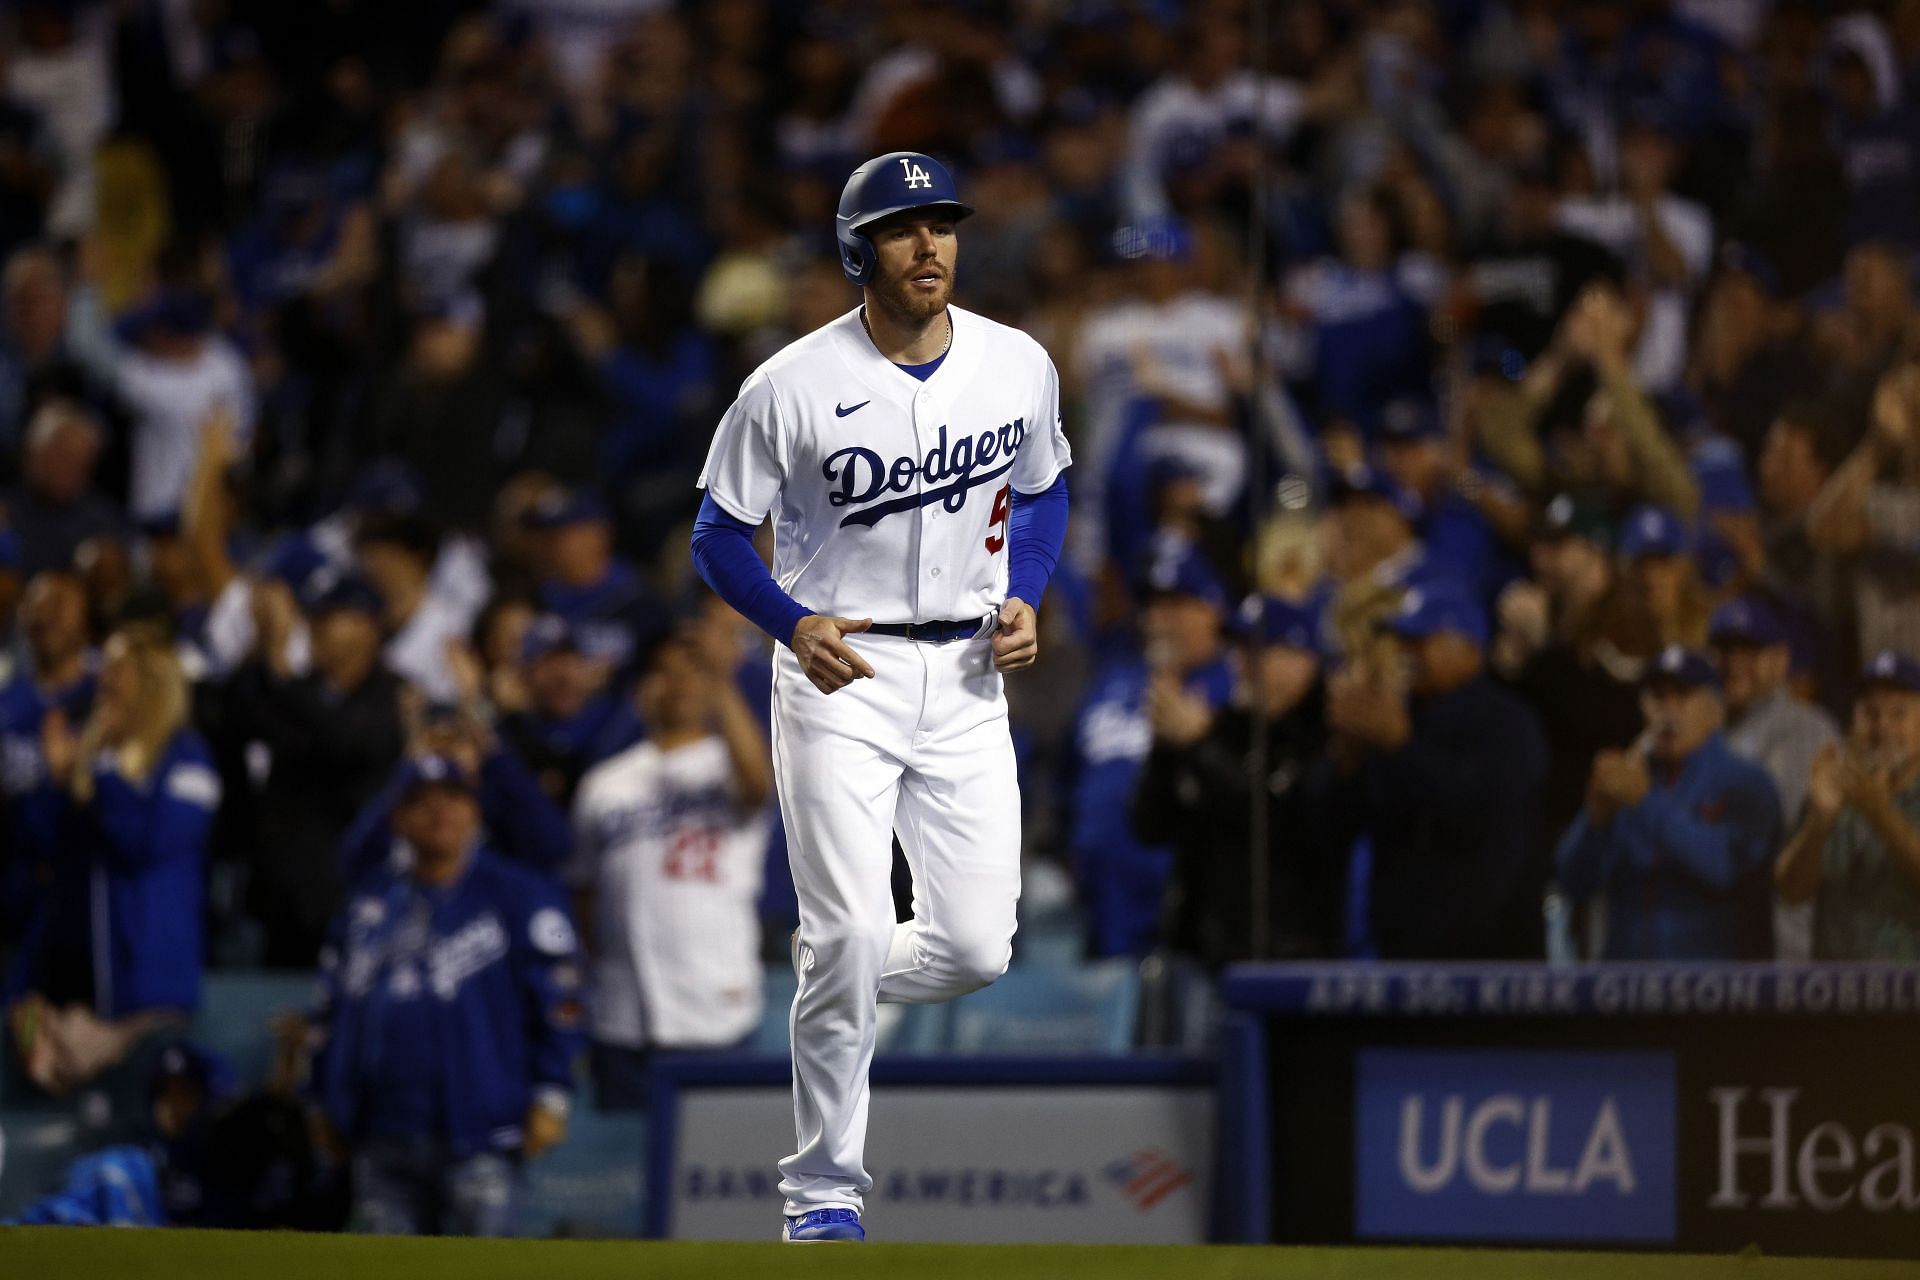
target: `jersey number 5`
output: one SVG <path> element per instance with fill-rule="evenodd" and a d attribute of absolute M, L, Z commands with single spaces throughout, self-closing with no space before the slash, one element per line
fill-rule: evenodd
<path fill-rule="evenodd" d="M 998 553 L 1004 548 L 1007 527 L 1010 515 L 1010 486 L 1004 484 L 995 494 L 990 516 L 989 530 L 985 540 L 985 548 L 991 553 Z"/>

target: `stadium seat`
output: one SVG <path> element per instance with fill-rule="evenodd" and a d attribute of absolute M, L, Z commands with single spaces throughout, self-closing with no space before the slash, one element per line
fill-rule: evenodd
<path fill-rule="evenodd" d="M 1085 928 L 1078 915 L 1070 911 L 1053 911 L 1021 922 L 1013 941 L 1013 965 L 1022 967 L 1033 966 L 1067 969 L 1075 968 L 1085 961 Z"/>
<path fill-rule="evenodd" d="M 760 1021 L 747 1046 L 750 1053 L 774 1056 L 786 1056 L 789 1052 L 788 1016 L 797 986 L 797 977 L 789 966 L 775 965 L 767 968 L 763 976 L 763 1008 Z"/>
<path fill-rule="evenodd" d="M 1193 1054 L 1209 1053 L 1216 1047 L 1223 1008 L 1216 983 L 1203 966 L 1191 957 L 1168 953 L 1154 953 L 1141 962 L 1141 1011 L 1139 1047 Z"/>
<path fill-rule="evenodd" d="M 0 1054 L 0 1109 L 37 1105 L 43 1098 L 25 1076 L 15 1054 L 10 1047 Z"/>
<path fill-rule="evenodd" d="M 1013 942 L 1013 965 L 1044 965 L 1059 968 L 1074 968 L 1086 960 L 1087 925 L 1075 900 L 1073 883 L 1063 870 L 1048 859 L 1035 859 L 1023 865 L 1022 895 L 1018 908 L 1018 926 Z"/>
<path fill-rule="evenodd" d="M 948 1050 L 963 1054 L 1125 1054 L 1132 1048 L 1139 1009 L 1140 980 L 1136 966 L 1131 960 L 1117 959 L 1089 964 L 1070 970 L 1034 966 L 1012 968 L 997 983 L 952 1005 Z"/>
<path fill-rule="evenodd" d="M 944 1052 L 948 1039 L 952 1003 L 912 1005 L 882 1005 L 876 1045 L 876 1054 L 918 1056 L 934 1055 Z"/>
<path fill-rule="evenodd" d="M 204 980 L 201 1006 L 188 1031 L 188 1039 L 220 1055 L 233 1067 L 236 1086 L 243 1091 L 264 1084 L 272 1064 L 274 1049 L 272 1022 L 278 1013 L 306 1011 L 312 1004 L 316 982 L 312 974 L 269 971 L 208 972 Z"/>
<path fill-rule="evenodd" d="M 71 1115 L 49 1110 L 0 1110 L 0 1219 L 12 1217 L 37 1198 L 61 1187 L 69 1163 L 84 1152 L 80 1123 Z"/>
<path fill-rule="evenodd" d="M 948 1005 L 882 1005 L 876 1052 L 888 1055 L 930 1055 L 944 1053 L 1123 1054 L 1132 1048 L 1141 1006 L 1141 980 L 1133 961 L 1124 959 L 1087 963 L 1071 958 L 1063 949 L 1017 963 L 993 986 Z M 1211 987 L 1202 971 L 1181 970 L 1165 995 L 1168 1046 L 1189 1049 L 1205 1046 L 1209 1032 Z M 748 1053 L 784 1057 L 790 1049 L 787 1020 L 797 981 L 791 971 L 775 966 L 763 977 L 763 1015 L 747 1046 Z"/>
<path fill-rule="evenodd" d="M 641 1113 L 603 1113 L 583 1107 L 574 1110 L 565 1144 L 526 1164 L 526 1184 L 520 1226 L 523 1235 L 538 1237 L 636 1237 L 642 1234 L 647 1121 Z"/>
<path fill-rule="evenodd" d="M 881 1006 L 876 1045 L 878 1054 L 928 1055 L 944 1051 L 947 1039 L 947 1005 L 887 1005 Z M 768 971 L 763 981 L 764 1005 L 760 1023 L 748 1042 L 747 1051 L 759 1055 L 786 1057 L 790 1051 L 788 1016 L 798 981 L 790 969 L 774 968 Z"/>

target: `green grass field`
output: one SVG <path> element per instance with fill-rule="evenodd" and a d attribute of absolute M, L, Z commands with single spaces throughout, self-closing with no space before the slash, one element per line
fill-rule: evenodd
<path fill-rule="evenodd" d="M 0 1275 L 12 1280 L 189 1280 L 228 1277 L 266 1280 L 660 1280 L 664 1278 L 778 1277 L 799 1280 L 1127 1280 L 1151 1277 L 1205 1280 L 1515 1280 L 1890 1280 L 1920 1277 L 1920 1264 L 1736 1257 L 1388 1249 L 877 1245 L 854 1247 L 624 1242 L 433 1240 L 284 1234 L 42 1228 L 0 1230 Z"/>

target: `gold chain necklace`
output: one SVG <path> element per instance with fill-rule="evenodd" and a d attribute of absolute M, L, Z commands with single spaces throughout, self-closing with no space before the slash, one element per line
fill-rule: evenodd
<path fill-rule="evenodd" d="M 950 348 L 953 331 L 953 326 L 949 314 L 947 333 L 939 356 L 944 356 Z M 865 306 L 863 305 L 860 310 L 859 315 L 863 327 L 871 341 L 873 337 Z"/>

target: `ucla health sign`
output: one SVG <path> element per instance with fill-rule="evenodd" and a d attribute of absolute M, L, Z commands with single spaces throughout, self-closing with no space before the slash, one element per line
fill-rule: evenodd
<path fill-rule="evenodd" d="M 1362 1239 L 1597 1241 L 1669 1244 L 1675 1237 L 1675 1075 L 1672 1055 L 1661 1052 L 1375 1048 L 1357 1053 L 1355 1085 L 1355 1232 Z"/>

